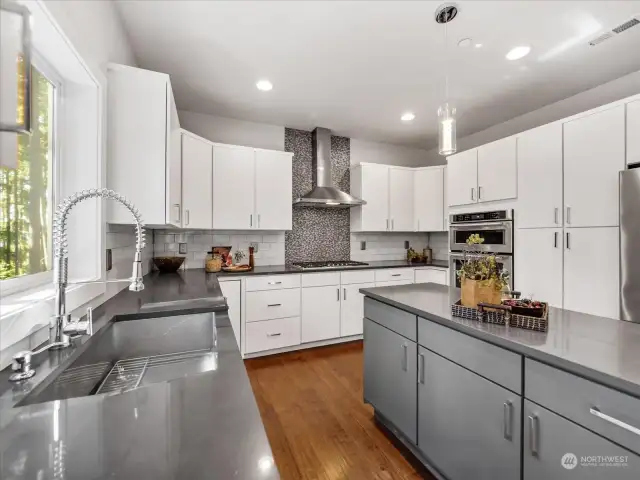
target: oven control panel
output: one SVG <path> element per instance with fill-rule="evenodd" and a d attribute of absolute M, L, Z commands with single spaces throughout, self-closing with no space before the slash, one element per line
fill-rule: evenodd
<path fill-rule="evenodd" d="M 450 223 L 454 224 L 457 223 L 471 223 L 506 220 L 512 220 L 512 210 L 496 210 L 498 211 L 477 212 L 473 213 L 453 214 L 450 217 Z"/>

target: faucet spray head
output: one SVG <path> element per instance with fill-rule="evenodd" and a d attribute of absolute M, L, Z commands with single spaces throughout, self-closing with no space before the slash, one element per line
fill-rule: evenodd
<path fill-rule="evenodd" d="M 129 290 L 135 292 L 139 292 L 144 290 L 143 277 L 141 257 L 141 252 L 136 252 L 133 264 L 131 282 L 129 286 Z"/>

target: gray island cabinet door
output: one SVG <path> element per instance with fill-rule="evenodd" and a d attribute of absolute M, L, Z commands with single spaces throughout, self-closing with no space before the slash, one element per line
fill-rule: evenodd
<path fill-rule="evenodd" d="M 594 433 L 532 402 L 525 400 L 524 411 L 524 431 L 523 480 L 638 480 L 640 476 L 640 457 Z"/>
<path fill-rule="evenodd" d="M 366 318 L 364 322 L 364 399 L 404 434 L 411 442 L 416 443 L 417 362 L 417 344 L 398 334 Z"/>
<path fill-rule="evenodd" d="M 516 480 L 520 479 L 521 425 L 522 398 L 516 394 L 424 348 L 419 346 L 418 365 L 418 448 L 430 462 L 449 480 Z"/>

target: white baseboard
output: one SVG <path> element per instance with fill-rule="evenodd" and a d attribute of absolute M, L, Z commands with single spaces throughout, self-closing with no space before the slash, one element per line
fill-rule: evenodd
<path fill-rule="evenodd" d="M 242 358 L 246 359 L 255 358 L 282 353 L 330 345 L 355 341 L 362 340 L 364 335 L 352 335 L 354 336 L 343 337 L 307 343 L 285 347 L 277 349 L 251 353 L 245 353 Z"/>

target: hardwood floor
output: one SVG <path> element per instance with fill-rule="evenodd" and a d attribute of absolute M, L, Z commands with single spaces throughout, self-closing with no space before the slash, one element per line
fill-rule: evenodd
<path fill-rule="evenodd" d="M 432 478 L 425 471 L 415 469 L 375 424 L 373 418 L 373 409 L 362 401 L 363 389 L 362 383 L 363 361 L 362 341 L 318 348 L 254 359 L 244 360 L 247 370 L 279 471 L 283 480 L 321 479 L 378 480 Z"/>

